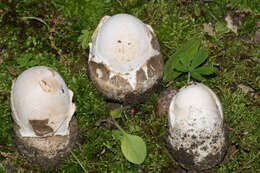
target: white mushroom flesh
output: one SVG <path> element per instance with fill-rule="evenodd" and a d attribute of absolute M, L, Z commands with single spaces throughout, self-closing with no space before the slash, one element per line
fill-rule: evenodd
<path fill-rule="evenodd" d="M 104 17 L 99 24 L 92 38 L 92 43 L 90 43 L 90 56 L 89 61 L 93 61 L 97 63 L 101 63 L 105 64 L 108 69 L 110 69 L 110 79 L 114 76 L 120 74 L 120 76 L 128 81 L 133 89 L 135 89 L 137 84 L 136 77 L 136 72 L 141 68 L 143 69 L 147 78 L 148 78 L 147 71 L 146 63 L 149 58 L 161 54 L 158 50 L 153 49 L 151 44 L 153 31 L 151 27 L 143 23 L 135 17 L 127 14 L 118 14 L 112 17 L 106 16 Z"/>
<path fill-rule="evenodd" d="M 189 152 L 194 154 L 194 162 L 199 164 L 204 159 L 209 155 L 214 155 L 219 152 L 221 152 L 222 147 L 225 143 L 224 131 L 223 122 L 223 114 L 221 105 L 219 100 L 212 90 L 206 86 L 202 84 L 198 83 L 194 83 L 182 88 L 172 100 L 170 105 L 169 112 L 170 140 L 172 144 L 171 144 L 177 151 L 181 148 Z"/>
<path fill-rule="evenodd" d="M 25 71 L 17 78 L 13 84 L 11 95 L 11 101 L 12 115 L 14 120 L 18 125 L 20 127 L 19 131 L 22 137 L 40 137 L 58 135 L 69 135 L 69 128 L 68 130 L 69 123 L 75 111 L 75 106 L 72 102 L 73 92 L 68 89 L 64 81 L 60 75 L 55 71 L 50 68 L 43 66 L 37 66 L 29 69 Z"/>

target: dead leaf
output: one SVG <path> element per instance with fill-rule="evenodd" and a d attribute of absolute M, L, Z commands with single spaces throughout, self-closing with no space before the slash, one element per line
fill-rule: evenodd
<path fill-rule="evenodd" d="M 209 24 L 205 23 L 204 22 L 203 27 L 204 32 L 208 33 L 208 35 L 213 36 L 214 36 L 214 30 L 213 32 L 214 28 L 210 25 L 210 22 Z"/>
<path fill-rule="evenodd" d="M 53 33 L 56 32 L 56 28 L 54 27 L 52 28 L 51 28 L 49 32 Z"/>
<path fill-rule="evenodd" d="M 258 29 L 255 34 L 253 39 L 255 43 L 260 44 L 260 29 Z"/>
<path fill-rule="evenodd" d="M 0 66 L 3 62 L 3 59 L 1 57 L 0 60 Z"/>
<path fill-rule="evenodd" d="M 113 125 L 113 123 L 110 117 L 108 118 L 107 118 L 104 116 L 103 115 L 102 119 L 98 120 L 95 124 L 95 126 L 100 127 L 102 127 L 108 129 L 112 129 Z"/>
<path fill-rule="evenodd" d="M 12 75 L 15 76 L 17 75 L 17 71 L 13 68 L 11 67 L 7 67 L 8 72 Z"/>
<path fill-rule="evenodd" d="M 225 16 L 225 20 L 227 23 L 227 27 L 232 31 L 237 34 L 237 30 L 238 28 L 234 23 L 232 18 L 231 13 L 228 12 L 226 18 Z"/>

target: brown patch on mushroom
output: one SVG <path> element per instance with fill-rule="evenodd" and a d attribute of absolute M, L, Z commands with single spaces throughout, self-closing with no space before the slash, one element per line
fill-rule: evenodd
<path fill-rule="evenodd" d="M 47 92 L 51 92 L 51 87 L 45 80 L 41 80 L 39 83 L 40 87 L 44 90 L 43 91 Z"/>
<path fill-rule="evenodd" d="M 143 69 L 141 67 L 136 73 L 136 77 L 137 83 L 140 83 L 146 80 L 147 80 L 146 74 L 145 73 Z"/>
<path fill-rule="evenodd" d="M 155 76 L 161 76 L 163 72 L 163 61 L 161 55 L 161 54 L 154 56 L 149 59 L 147 63 L 148 76 L 149 78 Z"/>
<path fill-rule="evenodd" d="M 39 82 L 39 84 L 43 91 L 48 93 L 53 92 L 60 89 L 61 87 L 57 81 L 58 80 L 51 80 L 48 78 L 44 79 Z"/>
<path fill-rule="evenodd" d="M 34 131 L 37 136 L 42 136 L 53 132 L 53 129 L 47 125 L 49 120 L 47 119 L 43 119 L 45 120 L 29 120 L 29 122 L 31 125 Z"/>
<path fill-rule="evenodd" d="M 90 71 L 94 74 L 96 78 L 99 78 L 103 80 L 108 80 L 109 78 L 110 71 L 107 69 L 105 65 L 101 63 L 98 63 L 91 61 L 90 60 L 89 65 Z M 102 74 L 102 75 L 103 76 L 99 77 L 100 74 L 97 73 L 97 70 L 100 70 Z"/>
<path fill-rule="evenodd" d="M 125 79 L 117 75 L 115 76 L 113 76 L 110 80 L 112 84 L 119 88 L 127 88 L 131 87 L 128 81 Z"/>
<path fill-rule="evenodd" d="M 158 50 L 156 51 L 160 51 L 160 46 L 158 42 L 157 38 L 154 33 L 150 31 L 150 33 L 152 36 L 151 44 L 153 49 Z"/>

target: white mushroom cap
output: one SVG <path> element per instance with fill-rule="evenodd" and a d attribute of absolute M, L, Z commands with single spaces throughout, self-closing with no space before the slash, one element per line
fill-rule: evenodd
<path fill-rule="evenodd" d="M 215 166 L 217 164 L 222 160 L 224 156 L 227 143 L 227 135 L 224 123 L 224 119 L 221 104 L 219 100 L 215 94 L 211 89 L 204 85 L 200 83 L 192 83 L 180 89 L 180 90 L 173 98 L 170 105 L 169 110 L 169 136 L 168 138 L 174 151 L 176 151 L 184 157 L 185 153 L 192 161 L 191 162 L 187 161 L 183 161 L 185 166 L 190 165 L 191 168 L 193 163 L 197 169 L 208 169 Z"/>
<path fill-rule="evenodd" d="M 19 131 L 23 137 L 40 137 L 58 135 L 69 135 L 69 128 L 68 130 L 69 123 L 75 111 L 75 106 L 72 102 L 73 92 L 68 89 L 64 81 L 60 75 L 55 71 L 50 68 L 43 66 L 37 66 L 29 69 L 25 71 L 21 74 L 19 76 L 13 84 L 11 94 L 11 100 L 12 116 L 15 122 L 20 127 Z"/>
<path fill-rule="evenodd" d="M 196 124 L 196 128 L 213 130 L 212 128 L 214 127 L 213 123 L 222 123 L 223 119 L 223 114 L 221 105 L 219 100 L 215 94 L 206 86 L 202 84 L 197 83 L 195 84 L 189 85 L 186 87 L 182 88 L 172 101 L 170 107 L 170 112 L 171 116 L 170 117 L 172 125 L 174 125 L 178 120 L 182 122 L 182 125 L 185 125 L 184 129 L 195 119 L 200 119 L 200 121 Z"/>
<path fill-rule="evenodd" d="M 118 14 L 111 17 L 107 16 L 103 17 L 100 22 L 92 37 L 92 43 L 90 43 L 90 51 L 89 62 L 91 77 L 100 90 L 108 90 L 102 92 L 110 98 L 114 98 L 118 97 L 117 100 L 123 99 L 125 93 L 135 91 L 142 92 L 152 87 L 157 80 L 162 77 L 163 60 L 162 59 L 158 42 L 152 29 L 149 25 L 146 25 L 141 21 L 135 17 L 127 14 Z M 124 94 L 118 94 L 118 92 L 122 93 L 122 89 Z M 138 79 L 138 74 L 140 79 Z"/>

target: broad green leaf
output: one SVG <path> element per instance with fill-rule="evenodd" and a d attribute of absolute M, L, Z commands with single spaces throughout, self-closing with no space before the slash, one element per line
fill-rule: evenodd
<path fill-rule="evenodd" d="M 115 109 L 110 111 L 110 116 L 114 119 L 121 118 L 122 116 L 123 107 L 121 107 L 123 106 L 119 107 Z"/>
<path fill-rule="evenodd" d="M 164 74 L 163 76 L 163 80 L 164 82 L 168 82 L 176 78 L 182 74 L 182 72 L 176 71 L 175 70 L 171 72 L 167 75 Z"/>
<path fill-rule="evenodd" d="M 121 141 L 121 149 L 123 154 L 128 161 L 133 163 L 135 164 L 139 164 L 143 163 L 147 154 L 146 147 L 146 145 L 142 138 L 138 136 L 128 134 L 124 134 L 124 135 Z"/>
<path fill-rule="evenodd" d="M 192 61 L 191 65 L 192 69 L 193 69 L 199 66 L 200 65 L 206 60 L 208 56 L 208 52 L 207 50 L 203 48 L 204 49 L 199 50 Z"/>
<path fill-rule="evenodd" d="M 193 58 L 197 52 L 200 46 L 200 41 L 195 39 L 194 39 L 192 40 L 191 40 L 186 43 L 185 44 L 183 47 L 183 51 L 187 53 L 187 55 L 190 60 L 193 59 Z"/>
<path fill-rule="evenodd" d="M 182 73 L 178 72 L 173 72 L 183 55 L 184 52 L 184 54 L 186 53 L 188 58 L 191 59 L 196 53 L 197 52 L 200 45 L 200 41 L 194 39 L 185 43 L 182 47 L 178 48 L 174 54 L 170 56 L 168 60 L 165 65 L 164 70 L 163 82 L 167 82 L 177 77 Z"/>
<path fill-rule="evenodd" d="M 173 79 L 172 77 L 173 77 L 172 75 L 173 71 L 177 65 L 179 60 L 177 56 L 173 57 L 175 56 L 171 56 L 167 62 L 166 63 L 164 67 L 164 72 L 163 81 L 166 82 L 167 82 Z"/>
<path fill-rule="evenodd" d="M 201 81 L 205 80 L 205 78 L 201 76 L 198 72 L 193 71 L 189 74 L 191 74 L 191 77 L 199 81 Z"/>
<path fill-rule="evenodd" d="M 190 55 L 186 52 L 184 52 L 179 55 L 181 63 L 185 66 L 189 67 L 191 63 L 191 57 L 188 56 Z M 176 70 L 177 68 L 179 66 L 176 66 Z"/>
<path fill-rule="evenodd" d="M 185 66 L 180 63 L 178 63 L 177 67 L 176 65 L 176 70 L 180 71 L 181 72 L 188 72 L 189 70 L 189 69 L 185 67 Z"/>
<path fill-rule="evenodd" d="M 200 67 L 194 70 L 193 72 L 194 72 L 204 75 L 209 75 L 215 73 L 216 69 L 213 67 L 207 66 L 203 66 L 201 67 Z"/>

